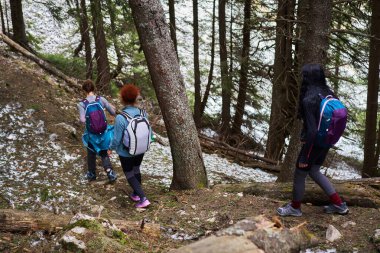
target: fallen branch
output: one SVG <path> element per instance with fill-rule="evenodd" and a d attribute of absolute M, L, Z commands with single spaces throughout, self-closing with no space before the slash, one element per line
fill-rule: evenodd
<path fill-rule="evenodd" d="M 335 181 L 333 183 L 336 190 L 342 198 L 350 206 L 356 206 L 370 208 L 380 208 L 380 181 L 378 177 L 377 179 L 371 180 L 365 179 L 361 180 Z M 222 191 L 233 192 L 240 192 L 257 196 L 262 196 L 274 199 L 289 201 L 292 196 L 293 183 L 248 183 L 250 184 L 217 185 L 214 187 Z M 313 182 L 306 182 L 306 193 L 303 202 L 319 206 L 322 205 L 329 204 L 329 200 L 321 188 Z"/>
<path fill-rule="evenodd" d="M 57 215 L 52 213 L 36 212 L 30 212 L 18 210 L 10 209 L 0 209 L 0 231 L 5 232 L 20 233 L 24 233 L 38 231 L 42 230 L 51 233 L 55 233 L 62 230 L 69 225 L 72 216 L 68 215 Z M 122 230 L 130 230 L 141 231 L 142 233 L 157 236 L 160 232 L 160 228 L 159 224 L 151 223 L 145 223 L 143 229 L 141 229 L 141 222 L 136 221 L 132 221 L 111 219 L 111 223 L 115 225 Z"/>
<path fill-rule="evenodd" d="M 29 59 L 33 61 L 39 65 L 39 66 L 47 71 L 52 74 L 64 80 L 70 86 L 76 88 L 80 88 L 80 86 L 75 79 L 72 78 L 66 75 L 62 72 L 56 68 L 40 58 L 28 51 L 4 34 L 0 32 L 0 39 L 3 41 L 11 47 L 16 50 Z"/>

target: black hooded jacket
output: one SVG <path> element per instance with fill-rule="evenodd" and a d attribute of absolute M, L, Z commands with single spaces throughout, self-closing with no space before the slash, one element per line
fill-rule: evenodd
<path fill-rule="evenodd" d="M 308 82 L 304 81 L 302 84 L 300 97 L 299 104 L 299 108 L 298 117 L 303 120 L 303 129 L 301 135 L 301 141 L 304 142 L 304 146 L 301 151 L 299 155 L 299 162 L 308 164 L 309 156 L 312 149 L 314 145 L 315 139 L 318 132 L 318 128 L 320 113 L 320 105 L 321 99 L 320 94 L 324 97 L 328 95 L 334 95 L 330 88 L 326 84 L 325 80 L 322 82 Z"/>

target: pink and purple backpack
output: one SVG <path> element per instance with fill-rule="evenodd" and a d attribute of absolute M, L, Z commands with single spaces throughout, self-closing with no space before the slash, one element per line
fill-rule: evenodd
<path fill-rule="evenodd" d="M 96 101 L 90 102 L 86 99 L 83 99 L 82 102 L 84 104 L 86 123 L 86 129 L 91 133 L 96 134 L 100 134 L 104 133 L 107 128 L 107 122 L 103 107 L 100 102 L 100 98 L 98 95 L 95 100 Z"/>

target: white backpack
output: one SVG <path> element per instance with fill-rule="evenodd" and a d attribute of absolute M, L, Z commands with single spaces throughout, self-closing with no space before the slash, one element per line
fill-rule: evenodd
<path fill-rule="evenodd" d="M 151 134 L 151 127 L 147 119 L 145 110 L 140 110 L 140 114 L 136 115 L 137 116 L 132 117 L 127 113 L 123 111 L 121 114 L 126 118 L 129 123 L 127 127 L 124 131 L 123 142 L 124 145 L 127 149 L 129 154 L 134 155 L 139 155 L 144 153 L 148 150 L 150 146 Z"/>

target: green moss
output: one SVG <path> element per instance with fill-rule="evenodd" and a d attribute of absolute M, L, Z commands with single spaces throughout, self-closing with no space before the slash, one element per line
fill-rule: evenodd
<path fill-rule="evenodd" d="M 32 104 L 30 107 L 30 109 L 32 109 L 36 111 L 42 110 L 41 109 L 41 105 L 37 104 Z"/>
<path fill-rule="evenodd" d="M 122 231 L 118 230 L 113 230 L 112 233 L 113 238 L 114 238 L 118 239 L 121 244 L 123 245 L 127 244 L 127 237 Z"/>
<path fill-rule="evenodd" d="M 89 229 L 93 231 L 102 231 L 103 229 L 102 225 L 98 222 L 94 220 L 80 220 L 76 222 L 67 226 L 67 230 L 69 230 L 73 228 L 78 226 L 79 227 L 83 227 Z"/>

